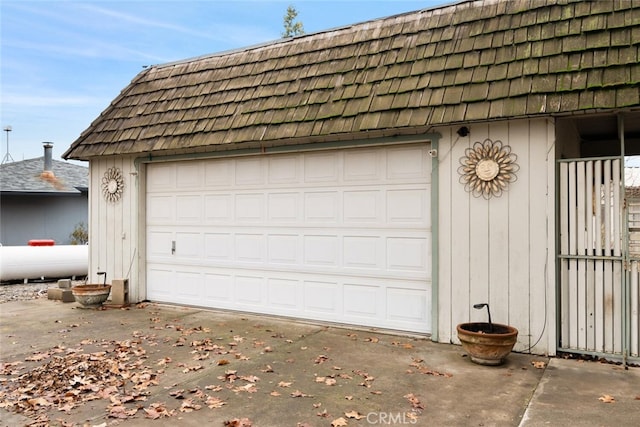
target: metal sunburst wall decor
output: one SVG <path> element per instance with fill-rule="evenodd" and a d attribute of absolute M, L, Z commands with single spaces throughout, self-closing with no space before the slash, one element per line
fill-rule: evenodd
<path fill-rule="evenodd" d="M 124 188 L 124 181 L 120 170 L 115 167 L 110 167 L 105 173 L 102 179 L 102 189 L 103 195 L 106 200 L 110 202 L 117 202 L 121 198 Z"/>
<path fill-rule="evenodd" d="M 465 155 L 459 159 L 461 166 L 457 169 L 460 176 L 460 182 L 465 185 L 465 191 L 472 193 L 474 197 L 483 197 L 487 199 L 501 196 L 503 192 L 507 190 L 508 184 L 517 180 L 516 173 L 520 167 L 516 164 L 517 156 L 511 152 L 511 148 L 498 140 L 485 139 L 484 142 L 475 142 L 473 146 L 465 150 Z"/>

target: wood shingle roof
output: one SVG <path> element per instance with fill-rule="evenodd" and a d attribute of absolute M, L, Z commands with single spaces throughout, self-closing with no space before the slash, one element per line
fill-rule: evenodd
<path fill-rule="evenodd" d="M 64 154 L 64 158 L 87 159 L 95 156 L 185 150 L 205 150 L 228 144 L 257 144 L 306 143 L 419 133 L 435 125 L 509 118 L 635 108 L 640 105 L 640 0 L 575 1 L 571 0 L 478 0 L 409 13 L 257 46 L 148 68 L 140 73 Z"/>

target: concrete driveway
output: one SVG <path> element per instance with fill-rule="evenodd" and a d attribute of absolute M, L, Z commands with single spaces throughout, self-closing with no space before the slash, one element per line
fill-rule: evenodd
<path fill-rule="evenodd" d="M 459 346 L 432 343 L 427 339 L 306 323 L 261 316 L 144 303 L 125 309 L 85 309 L 76 304 L 41 299 L 1 304 L 0 343 L 0 417 L 3 426 L 29 425 L 94 426 L 121 425 L 175 425 L 289 426 L 450 425 L 455 426 L 582 425 L 640 425 L 640 375 L 637 369 L 626 371 L 615 365 L 554 359 L 511 353 L 505 366 L 486 367 L 473 364 Z M 595 385 L 588 377 L 602 381 Z"/>

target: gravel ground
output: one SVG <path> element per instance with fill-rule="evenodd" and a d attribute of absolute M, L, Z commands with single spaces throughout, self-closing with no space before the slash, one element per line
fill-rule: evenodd
<path fill-rule="evenodd" d="M 55 282 L 36 282 L 24 284 L 25 283 L 5 284 L 0 284 L 0 304 L 11 301 L 27 300 L 41 298 L 47 298 L 47 289 L 53 286 L 57 286 L 57 281 Z"/>

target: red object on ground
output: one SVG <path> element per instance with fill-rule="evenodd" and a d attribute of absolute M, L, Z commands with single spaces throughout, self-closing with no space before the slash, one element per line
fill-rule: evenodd
<path fill-rule="evenodd" d="M 55 241 L 51 239 L 34 239 L 28 241 L 28 246 L 53 246 L 55 245 Z"/>

